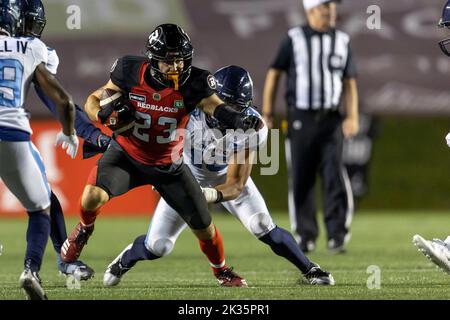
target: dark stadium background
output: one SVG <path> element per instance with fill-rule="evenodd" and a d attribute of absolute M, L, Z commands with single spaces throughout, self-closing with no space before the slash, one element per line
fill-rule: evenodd
<path fill-rule="evenodd" d="M 441 54 L 436 42 L 446 35 L 436 27 L 442 4 L 442 0 L 344 0 L 339 7 L 339 27 L 350 34 L 359 72 L 360 106 L 370 127 L 370 132 L 359 137 L 348 146 L 346 156 L 349 163 L 358 166 L 370 160 L 367 168 L 366 185 L 361 186 L 361 181 L 353 181 L 361 196 L 358 201 L 358 209 L 448 209 L 450 204 L 448 193 L 450 189 L 450 150 L 446 146 L 444 138 L 449 128 L 450 107 L 450 60 Z M 107 81 L 110 67 L 116 58 L 126 54 L 140 54 L 151 30 L 160 23 L 171 22 L 182 25 L 191 36 L 195 49 L 194 64 L 213 72 L 223 65 L 235 64 L 245 67 L 253 76 L 255 87 L 255 105 L 260 106 L 265 74 L 287 29 L 305 21 L 299 0 L 103 0 L 46 0 L 48 22 L 43 38 L 46 44 L 56 49 L 60 58 L 59 79 L 73 95 L 76 102 L 83 105 L 87 95 Z M 272 210 L 287 210 L 287 186 L 283 144 L 280 140 L 280 170 L 276 176 L 261 176 L 256 168 L 252 174 Z M 382 30 L 370 30 L 365 26 L 371 14 L 366 11 L 371 4 L 381 7 Z M 81 8 L 81 29 L 68 30 L 66 23 L 71 14 L 66 11 L 71 4 Z M 33 98 L 27 104 L 35 121 L 48 120 L 49 114 L 40 102 Z M 284 113 L 283 87 L 278 92 L 277 113 L 281 119 Z M 59 153 L 58 159 L 66 155 Z"/>

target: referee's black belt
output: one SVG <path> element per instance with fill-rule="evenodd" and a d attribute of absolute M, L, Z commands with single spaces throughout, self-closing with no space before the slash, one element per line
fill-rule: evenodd
<path fill-rule="evenodd" d="M 326 117 L 328 116 L 335 115 L 339 114 L 339 110 L 337 108 L 333 108 L 307 109 L 299 109 L 295 107 L 288 107 L 289 113 L 293 114 L 309 116 L 313 116 L 317 119 L 321 119 Z"/>

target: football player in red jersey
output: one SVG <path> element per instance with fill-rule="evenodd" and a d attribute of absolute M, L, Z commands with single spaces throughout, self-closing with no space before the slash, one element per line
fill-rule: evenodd
<path fill-rule="evenodd" d="M 185 128 L 189 119 L 189 113 L 197 108 L 214 117 L 229 128 L 238 129 L 259 129 L 262 125 L 260 118 L 250 115 L 243 115 L 222 101 L 215 92 L 216 86 L 214 77 L 207 71 L 191 66 L 193 50 L 189 37 L 179 26 L 172 24 L 164 24 L 157 27 L 149 36 L 146 48 L 146 56 L 125 56 L 116 61 L 111 71 L 110 80 L 106 85 L 89 96 L 85 106 L 85 111 L 93 121 L 105 122 L 113 111 L 112 108 L 100 108 L 99 100 L 104 89 L 119 91 L 127 98 L 127 102 L 117 102 L 129 104 L 134 111 L 135 124 L 132 134 L 116 136 L 91 173 L 81 199 L 81 220 L 64 243 L 61 253 L 63 261 L 68 262 L 77 260 L 94 229 L 94 223 L 101 207 L 113 197 L 121 195 L 136 187 L 148 184 L 152 184 L 168 204 L 174 208 L 187 223 L 199 240 L 201 249 L 208 258 L 219 281 L 224 286 L 246 286 L 246 282 L 225 264 L 224 252 L 221 236 L 213 224 L 207 208 L 207 204 L 198 183 L 182 160 L 183 139 L 176 131 Z M 145 247 L 145 236 L 140 236 L 135 241 L 133 247 L 127 254 L 133 255 L 134 260 L 149 260 L 158 258 Z M 129 108 L 115 106 L 114 110 L 125 110 L 129 114 Z M 133 266 L 122 266 L 124 272 Z"/>

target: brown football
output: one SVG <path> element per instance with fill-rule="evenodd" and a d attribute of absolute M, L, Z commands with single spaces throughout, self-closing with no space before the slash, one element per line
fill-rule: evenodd
<path fill-rule="evenodd" d="M 132 133 L 135 122 L 133 117 L 129 118 L 126 120 L 121 119 L 120 114 L 117 109 L 116 106 L 123 102 L 124 98 L 120 91 L 116 91 L 112 89 L 106 88 L 102 92 L 100 100 L 100 108 L 108 108 L 113 107 L 114 110 L 111 114 L 106 120 L 104 124 L 107 127 L 117 134 L 126 136 Z"/>

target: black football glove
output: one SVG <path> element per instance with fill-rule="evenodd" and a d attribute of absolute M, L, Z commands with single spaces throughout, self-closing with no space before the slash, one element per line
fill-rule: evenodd
<path fill-rule="evenodd" d="M 125 102 L 120 102 L 114 107 L 114 111 L 117 112 L 119 122 L 123 123 L 131 121 L 134 117 L 135 113 L 134 108 L 127 103 Z"/>
<path fill-rule="evenodd" d="M 126 101 L 120 100 L 115 103 L 116 104 L 111 104 L 104 108 L 100 109 L 100 110 L 97 115 L 99 120 L 102 124 L 105 124 L 107 120 L 113 113 L 114 112 L 116 112 L 117 116 L 119 122 L 126 122 L 130 120 L 134 117 L 134 110 Z"/>
<path fill-rule="evenodd" d="M 254 115 L 246 115 L 241 119 L 242 121 L 243 130 L 245 131 L 251 129 L 257 131 L 263 127 L 263 123 L 261 119 L 258 117 Z"/>
<path fill-rule="evenodd" d="M 107 107 L 101 108 L 97 114 L 98 120 L 99 120 L 101 124 L 105 124 L 105 123 L 110 115 L 113 113 L 114 109 L 115 108 L 111 105 L 110 105 Z"/>

